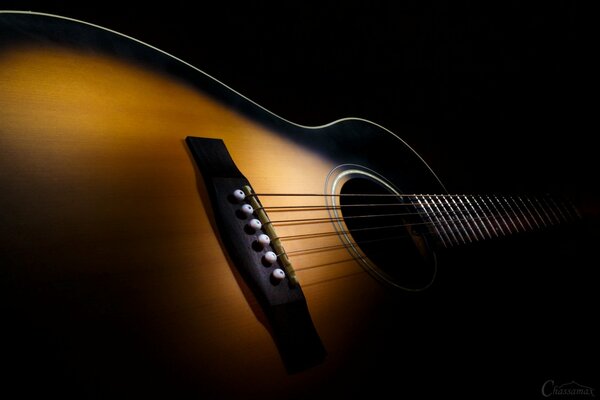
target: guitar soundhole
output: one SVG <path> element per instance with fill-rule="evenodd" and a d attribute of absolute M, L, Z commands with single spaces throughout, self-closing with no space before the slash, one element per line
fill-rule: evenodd
<path fill-rule="evenodd" d="M 412 290 L 420 290 L 430 285 L 435 275 L 435 259 L 429 249 L 427 238 L 427 229 L 416 209 L 409 200 L 405 200 L 377 182 L 366 178 L 352 178 L 345 182 L 341 188 L 340 205 L 342 215 L 350 236 L 351 243 L 355 243 L 367 259 L 359 259 L 365 267 L 377 277 L 396 287 Z"/>

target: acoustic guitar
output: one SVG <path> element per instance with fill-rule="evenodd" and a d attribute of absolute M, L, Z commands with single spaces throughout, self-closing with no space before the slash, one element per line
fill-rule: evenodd
<path fill-rule="evenodd" d="M 4 386 L 16 390 L 19 398 L 42 394 L 79 398 L 348 398 L 367 389 L 374 396 L 418 390 L 444 376 L 459 355 L 481 361 L 472 349 L 461 353 L 452 341 L 435 339 L 456 327 L 444 315 L 468 303 L 441 298 L 457 288 L 444 269 L 443 255 L 552 229 L 579 221 L 580 213 L 567 199 L 547 194 L 450 194 L 422 158 L 397 135 L 371 121 L 349 118 L 318 127 L 299 126 L 274 114 L 182 60 L 132 38 L 101 27 L 63 17 L 27 12 L 0 12 L 0 258 L 3 312 Z M 442 348 L 448 349 L 443 363 L 431 356 Z"/>

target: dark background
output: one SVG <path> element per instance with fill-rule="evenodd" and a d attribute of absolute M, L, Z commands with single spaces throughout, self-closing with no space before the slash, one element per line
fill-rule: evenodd
<path fill-rule="evenodd" d="M 428 161 L 451 192 L 488 191 L 541 191 L 593 194 L 597 167 L 594 142 L 595 123 L 591 114 L 593 47 L 582 3 L 571 1 L 530 2 L 352 1 L 305 3 L 301 2 L 222 2 L 222 6 L 207 2 L 168 2 L 134 7 L 107 2 L 0 1 L 3 8 L 26 9 L 55 13 L 95 23 L 143 40 L 192 64 L 287 120 L 306 125 L 320 125 L 342 117 L 361 117 L 380 124 L 401 136 Z"/>
<path fill-rule="evenodd" d="M 266 2 L 227 3 L 223 5 L 188 2 L 126 7 L 109 3 L 0 1 L 0 8 L 50 12 L 95 23 L 145 41 L 192 64 L 285 119 L 305 125 L 324 124 L 343 117 L 361 117 L 380 124 L 398 134 L 428 162 L 451 192 L 549 192 L 566 194 L 593 216 L 590 222 L 567 233 L 547 235 L 541 241 L 494 244 L 446 256 L 454 275 L 443 274 L 430 304 L 438 304 L 431 327 L 432 346 L 414 373 L 408 365 L 393 370 L 375 366 L 371 378 L 399 379 L 398 370 L 413 379 L 412 390 L 430 394 L 432 385 L 443 394 L 484 398 L 495 393 L 528 398 L 539 396 L 542 382 L 553 378 L 557 383 L 573 381 L 599 389 L 591 361 L 597 358 L 597 328 L 591 328 L 597 297 L 596 261 L 598 192 L 596 143 L 597 127 L 591 111 L 595 95 L 592 56 L 596 49 L 589 35 L 588 10 L 576 1 L 527 2 L 351 1 L 309 3 L 289 2 L 275 6 Z M 385 323 L 372 339 L 385 339 Z M 399 349 L 392 356 L 404 356 Z M 423 320 L 413 311 L 415 320 Z"/>

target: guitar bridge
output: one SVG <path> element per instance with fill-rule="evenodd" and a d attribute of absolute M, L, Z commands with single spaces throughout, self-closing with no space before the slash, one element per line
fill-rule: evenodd
<path fill-rule="evenodd" d="M 248 199 L 248 204 L 253 208 L 248 210 L 254 212 L 262 226 L 262 229 L 265 233 L 258 235 L 257 246 L 258 250 L 270 244 L 274 252 L 268 249 L 263 257 L 264 264 L 274 264 L 277 260 L 286 272 L 276 269 L 272 271 L 272 277 L 277 281 L 283 279 L 286 273 L 291 285 L 297 285 L 298 281 L 295 272 L 284 248 L 280 241 L 270 220 L 257 196 L 253 191 L 250 186 L 244 186 L 240 191 L 236 191 L 238 200 Z M 240 196 L 243 192 L 244 197 Z"/>
<path fill-rule="evenodd" d="M 258 197 L 248 181 L 236 166 L 222 140 L 194 137 L 187 137 L 186 142 L 202 176 L 209 196 L 216 224 L 223 244 L 232 262 L 252 291 L 266 315 L 272 330 L 273 336 L 288 371 L 294 372 L 308 368 L 321 362 L 325 356 L 325 351 L 310 317 L 306 301 L 292 266 Z"/>

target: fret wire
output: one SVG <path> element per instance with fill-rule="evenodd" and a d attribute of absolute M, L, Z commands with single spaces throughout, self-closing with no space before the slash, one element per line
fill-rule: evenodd
<path fill-rule="evenodd" d="M 520 202 L 527 213 L 526 215 L 524 212 L 526 221 L 530 227 L 531 230 L 535 230 L 537 226 L 539 229 L 539 225 L 535 219 L 535 217 L 531 211 L 527 206 L 527 205 L 520 196 L 516 196 L 514 199 L 515 202 Z M 534 227 L 535 226 L 531 223 L 532 219 L 536 226 Z"/>
<path fill-rule="evenodd" d="M 471 221 L 470 219 L 465 221 L 465 225 L 467 225 L 473 234 L 474 237 L 477 242 L 479 239 L 475 231 L 471 225 Z M 457 207 L 461 212 L 462 215 L 464 215 L 464 211 L 465 211 L 470 214 L 468 209 L 461 210 L 457 203 L 456 199 L 460 199 L 459 195 L 451 198 L 452 201 Z M 472 239 L 469 234 L 469 238 L 472 242 Z"/>
<path fill-rule="evenodd" d="M 553 213 L 556 217 L 557 221 L 558 226 L 559 225 L 562 223 L 562 219 L 560 215 L 557 211 L 555 205 L 551 204 L 551 200 L 550 196 L 546 195 L 544 198 L 546 203 L 548 204 L 548 206 Z"/>
<path fill-rule="evenodd" d="M 522 228 L 523 226 L 523 232 L 526 232 L 527 230 L 524 223 L 523 223 L 523 219 L 524 219 L 526 223 L 527 221 L 527 217 L 526 219 L 525 214 L 521 208 L 512 196 L 508 196 L 506 197 L 506 201 L 508 204 L 508 199 L 517 207 L 517 211 L 522 214 L 520 215 L 524 218 L 522 219 L 518 216 L 516 210 L 514 213 L 518 221 Z"/>
<path fill-rule="evenodd" d="M 547 211 L 542 204 L 539 198 L 536 196 L 534 198 L 537 203 L 539 207 L 539 209 L 541 209 L 545 215 L 548 222 L 551 226 L 555 224 Z"/>
<path fill-rule="evenodd" d="M 494 208 L 498 213 L 498 215 L 504 224 L 509 234 L 513 234 L 513 230 L 504 217 L 503 213 L 500 210 L 497 205 L 497 204 L 501 206 L 498 202 L 496 197 L 494 195 L 494 200 L 490 197 L 487 198 L 491 201 L 490 202 Z"/>
<path fill-rule="evenodd" d="M 535 230 L 540 228 L 540 227 L 533 212 L 530 209 L 521 196 L 515 196 L 515 197 L 522 205 L 526 212 L 526 220 L 530 226 L 531 230 Z"/>
<path fill-rule="evenodd" d="M 502 201 L 504 199 L 498 199 L 497 195 L 496 197 L 495 195 L 494 197 L 496 201 L 500 206 L 504 213 L 515 229 L 515 233 L 519 233 L 520 232 L 517 225 L 515 223 L 514 219 L 513 219 L 511 214 L 507 211 Z"/>
<path fill-rule="evenodd" d="M 429 195 L 429 199 L 435 207 L 440 216 L 441 221 L 446 225 L 445 229 L 450 232 L 450 233 L 453 238 L 455 243 L 457 244 L 459 243 L 457 234 L 460 235 L 460 233 L 455 222 L 453 220 L 452 216 L 447 212 L 445 208 L 443 213 L 440 207 L 443 207 L 443 203 L 437 202 Z M 450 216 L 450 221 L 455 228 L 452 228 L 450 223 L 449 225 L 448 220 L 445 216 L 447 215 Z"/>
<path fill-rule="evenodd" d="M 485 196 L 488 200 L 488 202 L 482 197 L 484 196 L 479 195 L 479 197 L 492 217 L 494 218 L 495 222 L 495 224 L 491 224 L 491 226 L 494 230 L 495 234 L 499 238 L 498 229 L 502 235 L 505 236 L 506 234 L 503 229 L 499 219 L 496 217 L 489 204 L 489 197 Z"/>
<path fill-rule="evenodd" d="M 522 196 L 518 196 L 519 201 L 521 201 L 521 202 L 529 213 L 531 217 L 531 218 L 535 224 L 535 228 L 532 229 L 541 229 L 541 227 L 538 220 L 537 219 L 537 213 L 534 213 L 535 210 L 532 211 L 529 204 L 524 200 Z"/>
<path fill-rule="evenodd" d="M 480 217 L 476 207 L 472 204 L 471 200 L 475 201 L 473 196 L 468 196 L 464 195 L 466 196 L 462 196 L 467 203 L 470 208 L 470 213 L 472 210 L 482 223 L 478 224 L 476 222 L 476 226 L 480 233 L 480 234 L 485 241 L 486 238 L 491 240 L 492 236 L 487 227 L 485 223 L 481 217 Z M 484 229 L 485 231 L 486 234 L 484 234 Z M 483 231 L 482 229 L 483 226 Z"/>
<path fill-rule="evenodd" d="M 575 220 L 574 216 L 572 215 L 570 207 L 566 204 L 566 199 L 559 197 L 560 198 L 555 198 L 554 200 L 559 206 L 563 210 L 568 222 L 572 220 Z"/>
<path fill-rule="evenodd" d="M 466 200 L 469 204 L 475 211 L 476 215 L 480 216 L 479 215 L 479 214 L 475 208 L 471 204 L 471 200 L 473 200 L 473 202 L 485 217 L 485 214 L 483 210 L 477 201 L 475 196 L 471 196 L 471 199 L 467 196 L 465 196 Z M 481 219 L 483 227 L 485 230 L 487 234 L 489 239 L 491 239 L 492 235 L 485 222 L 483 219 Z M 488 219 L 487 223 L 491 225 Z"/>
<path fill-rule="evenodd" d="M 451 198 L 449 202 L 448 201 L 449 206 L 456 216 L 457 216 L 462 228 L 462 231 L 466 236 L 469 242 L 480 241 L 476 231 L 472 226 L 476 218 L 472 216 L 471 211 L 467 207 L 463 207 L 459 204 L 460 200 L 459 196 L 454 197 L 456 198 Z"/>
<path fill-rule="evenodd" d="M 471 205 L 471 209 L 465 206 L 463 210 L 466 210 L 469 215 L 469 219 L 464 219 L 471 227 L 476 239 L 479 240 L 476 232 L 472 229 L 472 225 L 475 225 L 479 231 L 482 238 L 485 239 L 483 232 L 477 222 L 478 218 L 480 220 L 490 239 L 493 237 L 486 225 L 485 220 L 497 237 L 499 236 L 497 232 L 496 226 L 491 221 L 492 219 L 496 221 L 496 224 L 500 230 L 503 235 L 504 232 L 499 224 L 498 219 L 492 211 L 489 206 L 481 196 L 480 197 L 481 200 L 486 207 L 490 215 L 488 216 L 479 203 L 476 200 L 474 195 L 473 200 L 477 205 L 485 217 L 480 217 L 474 207 L 472 206 L 468 196 L 462 196 Z M 464 207 L 464 203 L 460 196 L 456 196 L 463 205 Z M 473 217 L 472 209 L 478 217 Z"/>
<path fill-rule="evenodd" d="M 435 218 L 437 219 L 440 226 L 444 231 L 448 239 L 452 245 L 458 244 L 458 242 L 454 230 L 450 226 L 446 217 L 447 214 L 442 212 L 439 207 L 438 203 L 433 200 L 432 196 L 424 197 L 428 203 L 431 210 Z"/>
<path fill-rule="evenodd" d="M 463 225 L 462 230 L 461 230 L 456 222 L 452 217 L 451 221 L 454 226 L 455 226 L 456 230 L 457 236 L 460 237 L 463 243 L 466 244 L 467 242 L 464 237 L 463 232 L 466 234 L 467 233 Z M 453 212 L 455 217 L 459 216 L 454 212 L 453 211 L 446 197 L 442 197 L 443 201 L 439 201 L 437 194 L 436 197 L 440 203 L 444 210 L 447 210 L 446 205 L 447 205 L 449 210 L 451 211 L 446 211 L 448 215 L 452 215 Z M 473 242 L 472 241 L 469 237 L 469 242 Z M 445 202 L 446 204 L 444 204 L 444 200 Z M 462 227 L 462 222 L 461 225 Z"/>
<path fill-rule="evenodd" d="M 526 197 L 527 200 L 531 205 L 533 209 L 536 213 L 538 216 L 540 221 L 543 223 L 544 227 L 547 227 L 547 225 L 538 209 L 533 203 L 531 199 L 531 197 L 527 196 L 529 197 Z M 541 227 L 538 223 L 538 227 L 540 227 L 541 229 Z"/>
<path fill-rule="evenodd" d="M 481 216 L 483 214 L 480 208 L 479 212 L 475 200 L 475 196 L 463 195 L 464 201 L 470 208 L 469 212 L 475 215 L 480 222 L 479 223 L 475 222 L 477 228 L 481 235 L 483 239 L 491 239 L 492 237 L 485 222 L 483 220 Z"/>
<path fill-rule="evenodd" d="M 502 199 L 506 205 L 507 209 L 512 213 L 512 215 L 516 220 L 524 233 L 525 232 L 528 231 L 522 221 L 521 217 L 519 216 L 518 211 L 520 211 L 519 208 L 512 205 L 509 199 L 512 201 L 512 198 L 509 196 L 501 196 Z"/>
<path fill-rule="evenodd" d="M 525 226 L 521 220 L 521 219 L 515 210 L 510 204 L 507 196 L 501 196 L 502 199 L 506 205 L 508 209 L 521 227 L 523 232 L 527 232 Z"/>
<path fill-rule="evenodd" d="M 458 209 L 457 211 L 458 206 L 455 201 L 454 197 L 446 198 L 447 197 L 441 197 L 447 202 L 448 206 L 452 213 L 453 212 L 456 217 L 460 218 L 458 215 Z M 468 239 L 471 244 L 473 241 L 468 231 L 465 227 L 465 225 L 462 220 L 461 222 L 459 219 L 458 223 L 459 222 L 462 228 L 462 231 L 458 233 L 460 234 L 464 234 Z M 456 207 L 457 208 L 454 208 L 448 199 L 449 199 L 453 202 Z M 461 214 L 464 218 L 464 215 L 461 210 Z"/>
<path fill-rule="evenodd" d="M 477 197 L 477 196 L 472 195 L 469 199 L 468 197 L 469 205 L 472 201 L 479 210 L 484 217 L 486 219 L 482 219 L 484 229 L 486 230 L 490 239 L 494 237 L 494 236 L 498 237 L 498 235 L 494 226 L 491 221 L 487 216 Z"/>
<path fill-rule="evenodd" d="M 440 228 L 443 232 L 445 236 L 446 236 L 450 243 L 451 246 L 452 244 L 449 236 L 442 225 L 439 222 L 439 218 L 435 214 L 434 212 L 434 216 L 438 221 L 439 229 L 438 227 L 435 223 L 433 225 L 435 229 L 438 233 L 438 235 L 441 239 L 445 247 L 449 247 L 445 240 L 442 234 L 441 235 L 439 230 Z M 426 213 L 429 219 L 433 222 L 431 215 L 422 204 L 421 206 Z M 433 210 L 431 206 L 431 205 L 427 203 L 427 204 L 432 212 Z M 420 199 L 416 198 L 419 203 L 422 203 Z"/>
<path fill-rule="evenodd" d="M 529 214 L 531 218 L 539 230 L 540 227 L 535 217 L 531 211 L 527 206 L 527 205 L 520 196 L 517 196 L 517 198 L 521 203 L 525 209 Z M 530 226 L 532 230 L 536 230 L 535 229 L 529 220 L 528 218 L 527 221 Z"/>
<path fill-rule="evenodd" d="M 543 195 L 542 200 L 546 205 L 549 210 L 556 220 L 556 224 L 560 224 L 561 223 L 560 219 L 556 213 L 548 202 L 546 198 L 548 196 L 544 196 Z"/>
<path fill-rule="evenodd" d="M 566 218 L 566 217 L 560 208 L 557 204 L 553 196 L 548 196 L 550 200 L 555 206 L 555 207 L 558 211 L 565 221 L 565 222 L 569 222 L 568 218 Z"/>
<path fill-rule="evenodd" d="M 468 220 L 467 223 L 470 227 L 477 241 L 478 240 L 480 239 L 477 237 L 477 233 L 473 228 L 473 224 L 477 228 L 479 232 L 482 239 L 484 240 L 485 238 L 482 233 L 481 230 L 475 222 L 475 218 L 473 218 L 470 208 L 465 206 L 465 205 L 460 195 L 455 197 L 456 198 L 464 208 L 469 215 L 471 219 Z"/>
<path fill-rule="evenodd" d="M 444 216 L 440 211 L 436 203 L 432 200 L 431 195 L 423 198 L 425 198 L 429 207 L 437 221 L 440 227 L 444 232 L 452 245 L 454 245 L 449 234 L 448 235 L 449 227 Z M 454 234 L 451 230 L 450 232 L 454 237 Z M 437 210 L 435 212 L 433 205 Z M 429 199 L 426 198 L 429 197 Z"/>

